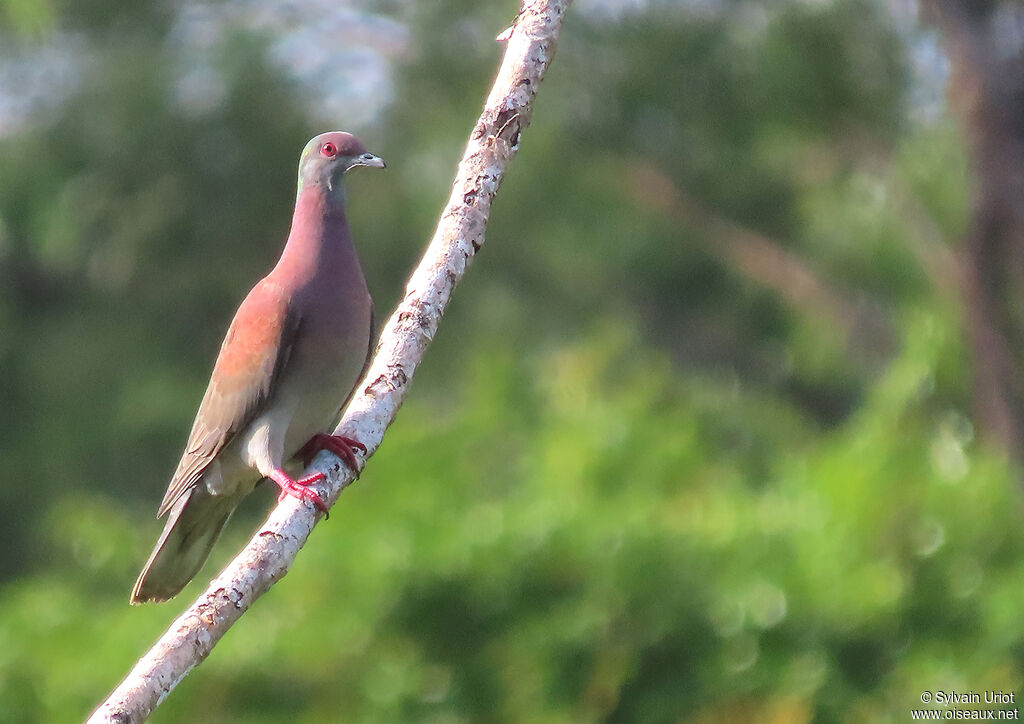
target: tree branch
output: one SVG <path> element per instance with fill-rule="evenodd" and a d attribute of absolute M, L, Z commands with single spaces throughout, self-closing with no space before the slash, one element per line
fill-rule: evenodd
<path fill-rule="evenodd" d="M 854 292 L 825 277 L 804 259 L 764 233 L 719 215 L 689 195 L 654 165 L 639 163 L 627 168 L 627 175 L 634 198 L 641 203 L 673 217 L 681 227 L 691 227 L 700 230 L 704 246 L 746 279 L 773 291 L 786 303 L 804 315 L 841 330 L 851 354 L 862 360 L 881 360 L 890 358 L 893 344 L 891 327 L 879 309 L 863 303 Z"/>
<path fill-rule="evenodd" d="M 1024 462 L 1024 320 L 1020 311 L 1020 291 L 1024 283 L 1024 133 L 1020 120 L 1024 114 L 1024 85 L 1019 69 L 1024 61 L 1024 10 L 1019 3 L 1008 0 L 979 4 L 968 0 L 929 0 L 920 6 L 942 31 L 951 69 L 949 96 L 967 141 L 973 186 L 971 197 L 971 217 L 961 249 L 961 287 L 966 306 L 966 324 L 973 350 L 973 414 L 981 435 Z"/>
<path fill-rule="evenodd" d="M 459 279 L 483 242 L 490 207 L 511 158 L 517 150 L 521 131 L 529 122 L 532 101 L 553 56 L 562 19 L 571 0 L 527 0 L 513 27 L 500 36 L 507 44 L 503 62 L 457 171 L 453 191 L 426 253 L 408 283 L 405 297 L 386 324 L 372 364 L 336 431 L 362 441 L 371 455 L 379 446 L 386 429 L 392 422 Z M 252 603 L 287 572 L 319 517 L 312 505 L 290 497 L 276 507 L 245 548 L 173 624 L 94 713 L 88 722 L 141 722 L 209 652 Z M 328 474 L 319 492 L 331 505 L 353 480 L 351 472 L 329 453 L 319 453 L 310 469 Z"/>

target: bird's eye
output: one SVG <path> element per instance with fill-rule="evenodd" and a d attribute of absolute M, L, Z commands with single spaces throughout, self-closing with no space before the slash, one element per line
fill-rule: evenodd
<path fill-rule="evenodd" d="M 323 156 L 327 158 L 333 158 L 337 156 L 338 151 L 337 147 L 334 143 L 330 142 L 325 142 L 321 147 L 320 151 Z"/>

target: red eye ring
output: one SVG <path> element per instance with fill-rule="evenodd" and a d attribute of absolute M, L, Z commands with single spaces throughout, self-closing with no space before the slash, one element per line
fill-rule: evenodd
<path fill-rule="evenodd" d="M 337 156 L 338 150 L 336 145 L 332 142 L 327 141 L 321 146 L 320 151 L 322 155 L 328 158 L 333 158 Z"/>

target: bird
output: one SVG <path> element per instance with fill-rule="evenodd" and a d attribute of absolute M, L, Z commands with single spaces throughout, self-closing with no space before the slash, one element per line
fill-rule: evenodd
<path fill-rule="evenodd" d="M 198 572 L 237 505 L 264 478 L 280 487 L 279 501 L 290 495 L 310 502 L 326 514 L 326 504 L 309 486 L 325 478 L 321 472 L 297 479 L 285 471 L 284 463 L 299 457 L 307 463 L 321 449 L 331 450 L 359 473 L 355 450 L 367 451 L 356 439 L 328 434 L 369 363 L 373 336 L 373 304 L 347 224 L 344 176 L 359 167 L 386 168 L 386 164 L 349 132 L 333 131 L 314 136 L 304 148 L 299 161 L 296 201 L 288 239 L 274 268 L 252 288 L 235 313 L 222 344 L 183 453 L 156 516 L 167 516 L 166 524 L 131 593 L 131 604 L 166 601 L 181 591 Z"/>

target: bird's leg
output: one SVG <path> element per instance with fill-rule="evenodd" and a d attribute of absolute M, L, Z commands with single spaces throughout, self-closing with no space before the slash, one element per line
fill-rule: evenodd
<path fill-rule="evenodd" d="M 289 495 L 302 499 L 310 500 L 321 512 L 328 513 L 328 507 L 318 493 L 308 487 L 313 484 L 322 481 L 326 477 L 324 473 L 319 472 L 297 479 L 290 478 L 281 468 L 275 470 L 267 477 L 280 487 L 279 502 Z"/>
<path fill-rule="evenodd" d="M 365 446 L 359 441 L 349 437 L 322 433 L 317 433 L 296 453 L 296 457 L 301 457 L 305 465 L 308 465 L 319 450 L 327 450 L 334 453 L 352 469 L 357 479 L 361 471 L 354 450 L 358 449 L 365 455 L 367 451 Z"/>

